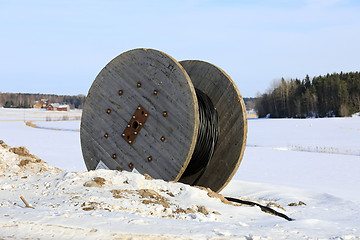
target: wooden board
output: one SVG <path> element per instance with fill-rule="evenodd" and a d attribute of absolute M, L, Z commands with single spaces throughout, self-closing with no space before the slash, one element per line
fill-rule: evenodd
<path fill-rule="evenodd" d="M 220 192 L 229 182 L 236 172 L 241 162 L 244 152 L 246 144 L 247 128 L 247 120 L 245 104 L 239 91 L 232 79 L 222 70 L 214 65 L 206 62 L 194 60 L 187 60 L 180 62 L 190 77 L 195 88 L 199 89 L 209 96 L 211 100 L 218 112 L 219 117 L 220 133 L 217 145 L 214 154 L 206 171 L 197 183 L 201 186 L 209 187 L 214 191 Z M 194 178 L 181 178 L 180 181 L 185 183 L 189 182 L 193 182 Z"/>
<path fill-rule="evenodd" d="M 104 67 L 98 75 L 90 88 L 83 111 L 80 132 L 83 156 L 88 170 L 93 170 L 103 164 L 110 169 L 126 170 L 130 171 L 134 168 L 142 174 L 146 173 L 155 178 L 178 181 L 189 162 L 195 147 L 199 127 L 198 105 L 195 90 L 187 73 L 178 62 L 163 52 L 150 49 L 136 49 L 124 53 L 115 58 Z M 146 109 L 149 115 L 133 142 L 129 144 L 123 134 L 124 130 L 128 125 L 139 105 Z M 135 126 L 141 123 L 140 119 Z"/>

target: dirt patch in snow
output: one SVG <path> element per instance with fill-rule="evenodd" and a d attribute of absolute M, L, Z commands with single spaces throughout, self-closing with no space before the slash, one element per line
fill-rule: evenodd
<path fill-rule="evenodd" d="M 0 140 L 0 170 L 2 173 L 2 175 L 6 173 L 12 175 L 26 174 L 41 173 L 47 172 L 49 171 L 60 172 L 61 170 L 57 168 L 50 165 L 36 156 L 31 154 L 28 149 L 22 146 L 18 147 L 9 147 L 4 141 Z"/>
<path fill-rule="evenodd" d="M 195 186 L 195 187 L 200 189 L 206 191 L 208 196 L 212 198 L 217 198 L 221 200 L 221 202 L 225 203 L 226 204 L 237 206 L 241 205 L 240 204 L 234 203 L 228 200 L 222 195 L 213 191 L 209 188 L 207 188 L 199 186 Z"/>
<path fill-rule="evenodd" d="M 3 148 L 8 148 L 9 146 L 2 140 L 0 140 L 0 146 Z"/>
<path fill-rule="evenodd" d="M 148 198 L 144 200 L 141 202 L 144 204 L 156 204 L 161 205 L 165 208 L 169 208 L 170 206 L 168 199 L 162 196 L 158 193 L 155 191 L 151 189 L 139 189 L 141 190 L 137 190 L 137 192 L 140 196 L 142 198 Z"/>
<path fill-rule="evenodd" d="M 29 153 L 29 150 L 22 146 L 18 147 L 13 147 L 9 149 L 9 151 L 14 153 L 20 156 L 22 156 L 35 157 Z"/>
<path fill-rule="evenodd" d="M 101 187 L 105 184 L 106 180 L 104 178 L 100 177 L 94 177 L 93 179 L 84 183 L 84 186 L 87 187 Z"/>

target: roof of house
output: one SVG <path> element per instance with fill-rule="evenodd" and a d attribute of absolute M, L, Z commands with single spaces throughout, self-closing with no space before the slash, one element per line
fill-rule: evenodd
<path fill-rule="evenodd" d="M 68 105 L 60 105 L 56 108 L 68 108 L 70 106 Z"/>
<path fill-rule="evenodd" d="M 50 105 L 55 108 L 57 108 L 61 105 L 58 103 L 51 103 L 47 106 L 51 106 Z"/>

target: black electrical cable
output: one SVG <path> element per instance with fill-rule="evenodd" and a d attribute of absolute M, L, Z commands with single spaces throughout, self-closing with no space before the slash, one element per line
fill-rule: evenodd
<path fill-rule="evenodd" d="M 197 178 L 193 182 L 191 185 L 196 185 L 199 180 L 206 170 L 215 151 L 216 145 L 218 140 L 219 134 L 218 114 L 210 98 L 204 93 L 200 89 L 195 89 L 198 101 L 199 111 L 199 125 L 197 141 L 195 147 L 193 154 L 188 166 L 183 175 L 185 177 L 193 175 L 198 174 Z"/>
<path fill-rule="evenodd" d="M 205 172 L 208 166 L 215 151 L 216 146 L 218 141 L 219 135 L 220 130 L 218 122 L 218 113 L 211 100 L 207 95 L 200 90 L 195 88 L 198 101 L 199 115 L 199 125 L 197 141 L 195 147 L 192 157 L 182 177 L 189 177 L 193 175 L 196 176 L 191 185 L 196 185 Z M 257 203 L 249 201 L 245 201 L 240 199 L 229 197 L 224 197 L 229 201 L 251 206 L 258 206 L 264 212 L 272 214 L 283 218 L 289 221 L 293 221 L 295 219 L 290 218 L 284 214 L 280 213 L 269 207 L 261 205 Z"/>
<path fill-rule="evenodd" d="M 229 201 L 230 201 L 246 205 L 252 206 L 256 206 L 260 207 L 260 209 L 264 212 L 272 214 L 283 218 L 289 221 L 293 221 L 295 220 L 282 213 L 278 212 L 271 208 L 251 201 L 247 201 L 235 198 L 229 197 L 224 197 Z"/>

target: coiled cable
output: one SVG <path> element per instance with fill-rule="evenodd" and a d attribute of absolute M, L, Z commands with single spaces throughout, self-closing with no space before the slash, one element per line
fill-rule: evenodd
<path fill-rule="evenodd" d="M 195 147 L 193 154 L 188 166 L 185 171 L 183 175 L 185 177 L 193 175 L 198 173 L 198 175 L 191 185 L 196 185 L 199 180 L 206 170 L 208 166 L 215 151 L 219 136 L 220 131 L 218 121 L 218 114 L 210 98 L 204 93 L 200 90 L 195 88 L 198 101 L 199 115 L 199 125 L 197 141 Z"/>

